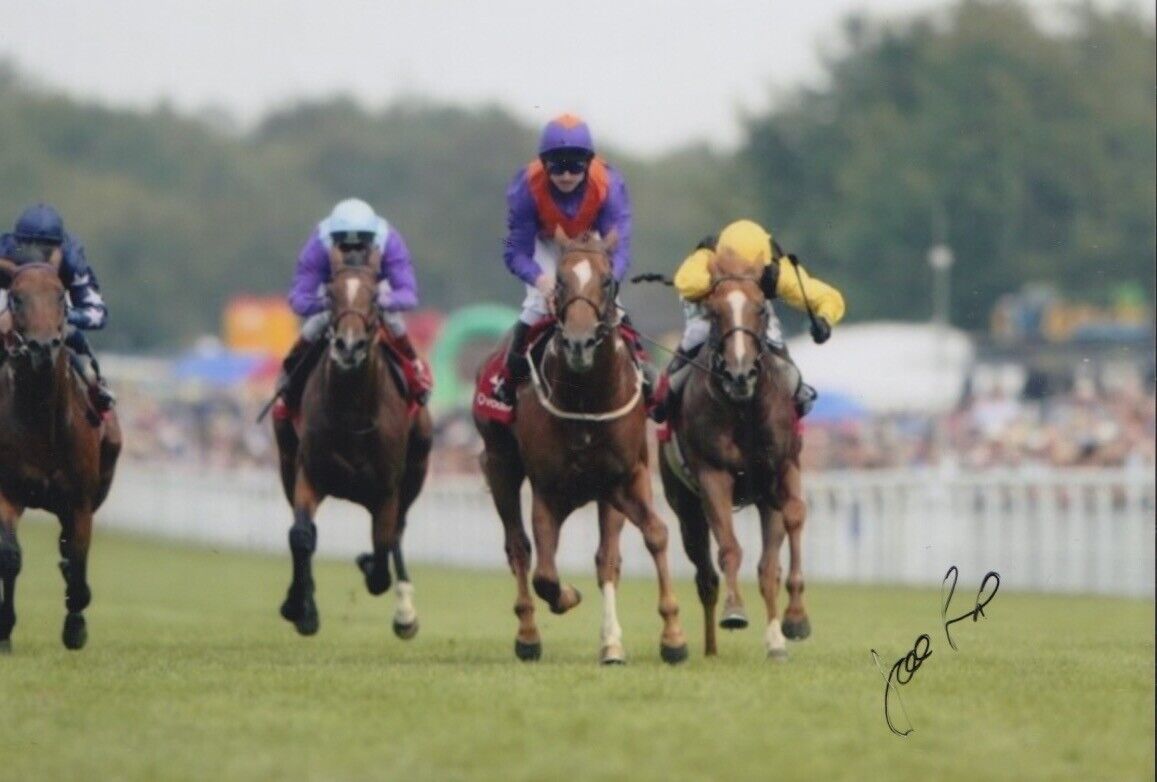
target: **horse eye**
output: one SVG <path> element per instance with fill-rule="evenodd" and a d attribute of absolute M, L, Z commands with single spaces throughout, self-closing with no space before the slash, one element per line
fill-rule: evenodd
<path fill-rule="evenodd" d="M 19 295 L 15 294 L 11 294 L 9 299 L 10 303 L 10 308 L 15 311 L 20 309 L 23 305 L 23 300 Z"/>

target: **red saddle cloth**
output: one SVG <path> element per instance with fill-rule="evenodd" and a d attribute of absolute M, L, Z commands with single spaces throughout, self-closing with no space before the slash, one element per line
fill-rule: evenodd
<path fill-rule="evenodd" d="M 413 417 L 421 407 L 418 401 L 418 394 L 432 390 L 432 379 L 427 376 L 423 378 L 421 372 L 412 360 L 405 356 L 394 343 L 392 335 L 383 328 L 380 344 L 391 370 L 391 374 L 408 404 L 407 415 Z M 301 410 L 290 408 L 283 398 L 278 398 L 274 404 L 271 413 L 276 421 L 292 420 L 296 423 L 300 422 Z"/>
<path fill-rule="evenodd" d="M 507 372 L 505 364 L 505 351 L 492 355 L 487 361 L 477 378 L 473 403 L 473 412 L 480 418 L 506 424 L 512 423 L 515 416 L 514 408 L 500 400 L 497 395 L 500 389 L 512 381 Z M 553 333 L 557 321 L 553 318 L 546 318 L 533 325 L 527 339 L 529 360 L 540 358 L 539 346 Z M 649 359 L 633 327 L 626 324 L 619 324 L 619 332 L 633 354 L 636 363 Z"/>

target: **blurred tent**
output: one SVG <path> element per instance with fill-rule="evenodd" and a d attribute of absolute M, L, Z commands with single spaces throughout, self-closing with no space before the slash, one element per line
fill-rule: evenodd
<path fill-rule="evenodd" d="M 195 383 L 211 389 L 229 388 L 251 381 L 264 381 L 276 375 L 278 364 L 277 359 L 265 353 L 240 352 L 221 349 L 213 350 L 195 349 L 178 357 L 171 365 L 170 378 L 179 383 Z"/>
<path fill-rule="evenodd" d="M 808 414 L 805 420 L 807 424 L 840 424 L 861 421 L 869 415 L 869 410 L 855 397 L 844 393 L 832 391 L 822 391 L 817 398 L 812 409 Z"/>
<path fill-rule="evenodd" d="M 870 413 L 906 412 L 937 414 L 949 411 L 960 401 L 973 365 L 975 350 L 970 337 L 961 330 L 937 324 L 894 322 L 869 322 L 836 327 L 829 342 L 816 346 L 807 335 L 788 340 L 789 349 L 805 380 L 818 389 L 817 410 L 826 402 L 834 405 L 833 397 L 854 402 Z M 808 420 L 817 414 L 814 409 Z"/>

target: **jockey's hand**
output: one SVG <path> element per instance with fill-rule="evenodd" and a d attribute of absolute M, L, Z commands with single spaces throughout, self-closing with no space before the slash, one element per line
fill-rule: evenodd
<path fill-rule="evenodd" d="M 830 338 L 832 330 L 831 326 L 825 318 L 821 317 L 816 317 L 812 324 L 810 332 L 813 339 L 816 344 L 821 344 L 825 342 Z"/>
<path fill-rule="evenodd" d="M 548 273 L 542 273 L 534 282 L 535 287 L 553 309 L 553 301 L 556 284 L 555 275 Z"/>

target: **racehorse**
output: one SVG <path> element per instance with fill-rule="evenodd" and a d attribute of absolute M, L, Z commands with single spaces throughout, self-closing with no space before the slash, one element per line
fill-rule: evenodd
<path fill-rule="evenodd" d="M 108 494 L 121 446 L 120 426 L 113 410 L 102 417 L 91 404 L 86 387 L 72 369 L 70 352 L 64 345 L 68 302 L 59 274 L 60 253 L 58 249 L 47 262 L 20 264 L 0 258 L 0 287 L 8 287 L 11 330 L 3 336 L 0 376 L 0 651 L 11 651 L 10 637 L 15 623 L 15 584 L 23 562 L 16 532 L 19 519 L 26 507 L 42 508 L 57 516 L 61 526 L 59 545 L 61 571 L 65 579 L 66 611 L 61 640 L 68 649 L 79 650 L 87 642 L 87 626 L 83 612 L 92 598 L 87 579 L 87 564 L 94 514 Z"/>
<path fill-rule="evenodd" d="M 763 548 L 757 574 L 768 617 L 764 640 L 769 658 L 784 659 L 787 655 L 785 638 L 804 639 L 811 633 L 803 598 L 801 534 L 806 515 L 799 460 L 801 442 L 792 394 L 777 363 L 783 361 L 767 348 L 764 338 L 767 316 L 757 274 L 740 258 L 724 250 L 711 262 L 712 286 L 704 303 L 712 326 L 705 351 L 711 371 L 696 371 L 702 366 L 690 366 L 681 405 L 671 419 L 671 440 L 663 445 L 660 472 L 667 500 L 680 520 L 684 548 L 695 567 L 697 591 L 704 610 L 706 655 L 717 654 L 714 620 L 720 580 L 711 560 L 711 536 L 715 539 L 727 589 L 720 626 L 731 630 L 746 627 L 748 622 L 737 582 L 742 553 L 733 524 L 733 507 L 755 504 L 760 518 Z M 789 538 L 790 568 L 787 583 L 789 602 L 781 622 L 777 603 L 780 574 L 779 551 L 785 535 Z"/>
<path fill-rule="evenodd" d="M 398 578 L 393 629 L 398 638 L 410 639 L 418 632 L 418 618 L 413 602 L 413 589 L 403 557 L 402 540 L 408 510 L 420 491 L 426 475 L 432 441 L 432 423 L 426 407 L 412 407 L 396 381 L 385 354 L 388 337 L 375 300 L 381 255 L 346 262 L 336 252 L 331 258 L 331 280 L 325 291 L 331 318 L 323 345 L 326 352 L 305 382 L 299 416 L 274 416 L 274 431 L 278 447 L 282 486 L 294 513 L 288 537 L 293 566 L 292 582 L 279 612 L 303 635 L 313 635 L 320 628 L 311 563 L 318 535 L 314 520 L 319 504 L 330 495 L 361 505 L 372 515 L 372 551 L 356 558 L 369 592 L 376 597 L 391 587 L 391 558 Z"/>
<path fill-rule="evenodd" d="M 591 501 L 597 502 L 600 538 L 596 559 L 597 580 L 604 600 L 600 658 L 604 664 L 626 662 L 616 605 L 621 560 L 619 542 L 625 515 L 641 530 L 659 579 L 659 612 L 663 621 L 659 651 L 664 661 L 678 664 L 688 655 L 667 560 L 668 528 L 655 511 L 652 498 L 640 373 L 617 325 L 616 286 L 609 259 L 618 237 L 586 233 L 572 240 L 559 230 L 554 236 L 561 250 L 552 305 L 557 321 L 553 334 L 540 343 L 541 361 L 530 355 L 532 383 L 518 390 L 517 415 L 510 425 L 475 416 L 475 423 L 485 443 L 480 463 L 505 531 L 505 551 L 518 588 L 514 609 L 519 621 L 514 651 L 520 660 L 539 660 L 543 648 L 528 587 L 531 548 L 522 520 L 519 489 L 526 478 L 532 489 L 531 523 L 537 557 L 533 577 L 534 590 L 556 615 L 578 606 L 582 595 L 571 584 L 561 585 L 555 559 L 562 523 L 575 509 Z"/>

